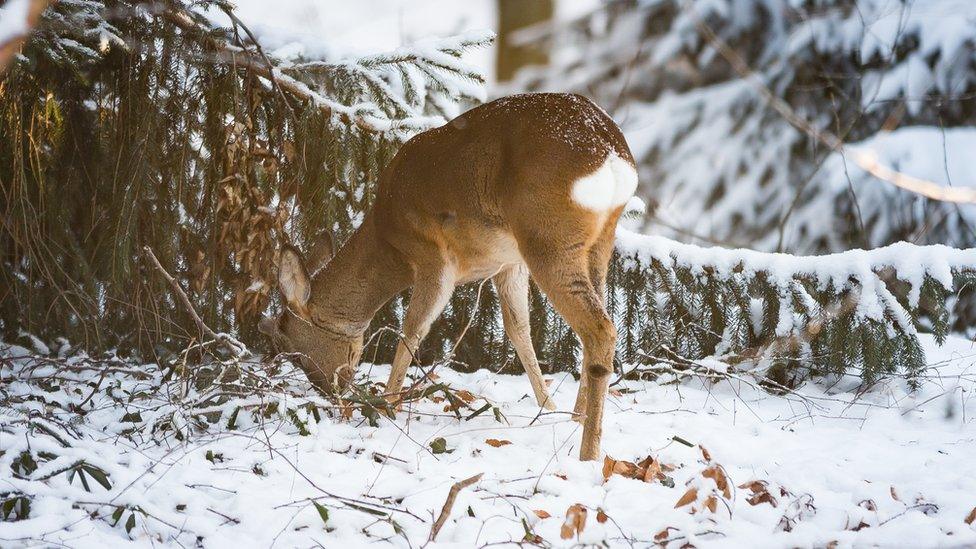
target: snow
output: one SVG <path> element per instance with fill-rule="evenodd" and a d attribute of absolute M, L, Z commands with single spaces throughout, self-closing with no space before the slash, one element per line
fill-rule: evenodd
<path fill-rule="evenodd" d="M 27 30 L 27 20 L 30 4 L 30 0 L 10 0 L 0 7 L 0 45 L 5 44 L 9 41 L 23 35 Z"/>
<path fill-rule="evenodd" d="M 343 3 L 340 9 L 318 0 L 277 0 L 271 3 L 266 0 L 236 0 L 236 13 L 258 37 L 267 50 L 287 59 L 300 56 L 327 59 L 359 57 L 392 50 L 428 37 L 455 35 L 477 29 L 497 28 L 497 4 L 494 0 L 365 0 Z M 494 78 L 496 50 L 494 45 L 488 48 L 472 51 L 465 59 L 491 82 Z M 593 10 L 598 4 L 597 0 L 558 0 L 554 17 L 559 20 L 575 17 L 580 13 Z M 223 24 L 228 23 L 222 14 L 214 12 L 209 16 Z"/>
<path fill-rule="evenodd" d="M 976 445 L 974 389 L 976 348 L 970 341 L 951 337 L 943 348 L 921 336 L 931 363 L 918 392 L 908 393 L 904 379 L 888 379 L 855 396 L 859 381 L 854 375 L 829 388 L 811 383 L 780 397 L 758 390 L 745 373 L 709 381 L 702 377 L 616 384 L 607 404 L 603 449 L 609 457 L 636 462 L 649 455 L 675 467 L 672 486 L 614 475 L 604 482 L 601 463 L 577 461 L 580 426 L 568 418 L 578 384 L 568 374 L 549 375 L 558 412 L 540 414 L 524 376 L 505 376 L 482 370 L 467 375 L 439 368 L 440 381 L 478 396 L 470 406 L 476 410 L 487 400 L 505 416 L 497 421 L 489 411 L 467 421 L 444 412 L 444 404 L 425 400 L 370 428 L 358 418 L 307 420 L 308 436 L 301 436 L 292 422 L 274 413 L 257 421 L 241 411 L 235 430 L 226 429 L 228 406 L 216 406 L 224 414 L 218 424 L 181 442 L 165 432 L 150 433 L 152 421 L 177 410 L 178 395 L 157 393 L 127 405 L 113 405 L 98 390 L 82 416 L 34 399 L 0 411 L 0 493 L 16 489 L 34 496 L 29 520 L 0 523 L 0 544 L 67 545 L 74 547 L 193 545 L 199 540 L 206 546 L 362 546 L 379 540 L 398 548 L 423 544 L 453 482 L 484 472 L 483 480 L 459 493 L 449 519 L 431 548 L 521 541 L 527 529 L 557 547 L 576 544 L 559 536 L 569 506 L 579 503 L 590 510 L 577 542 L 647 546 L 666 527 L 675 547 L 689 541 L 698 547 L 783 547 L 901 545 L 908 539 L 919 546 L 976 544 L 976 529 L 963 521 L 976 503 L 976 479 L 969 472 Z M 54 369 L 20 358 L 1 362 L 2 390 L 7 395 L 36 394 L 49 402 L 80 403 L 92 388 L 73 394 L 68 383 L 45 391 L 38 386 Z M 61 456 L 29 475 L 34 479 L 80 459 L 109 472 L 110 491 L 90 480 L 92 492 L 58 474 L 45 481 L 13 477 L 10 462 L 27 446 Z M 700 473 L 717 462 L 733 484 L 731 495 L 712 512 L 674 506 L 690 485 L 714 491 L 714 483 Z M 120 397 L 159 385 L 160 370 L 149 365 L 130 368 L 148 373 L 144 380 L 112 374 L 105 382 Z M 295 381 L 295 393 L 249 397 L 293 408 L 306 400 L 307 384 Z M 736 487 L 755 480 L 767 481 L 778 506 L 749 503 L 750 490 Z M 79 434 L 66 449 L 36 427 L 68 425 Z M 362 368 L 372 380 L 386 379 L 388 367 Z M 429 443 L 442 437 L 450 453 L 432 454 Z M 119 422 L 124 413 L 141 410 L 143 423 Z M 729 365 L 702 363 L 703 372 L 724 372 Z M 30 354 L 25 348 L 6 347 L 7 358 Z M 123 527 L 134 507 L 140 508 L 130 533 Z M 327 524 L 309 500 L 314 497 L 328 512 Z M 707 463 L 699 450 L 678 440 L 705 447 L 712 459 Z M 111 517 L 115 505 L 127 507 L 117 522 Z M 31 434 L 23 426 L 28 414 L 36 426 Z M 486 443 L 489 438 L 512 443 L 496 447 Z M 599 509 L 611 520 L 596 521 Z"/>
<path fill-rule="evenodd" d="M 856 311 L 859 318 L 883 319 L 890 313 L 904 333 L 912 334 L 916 331 L 909 314 L 891 293 L 878 274 L 891 267 L 895 277 L 908 284 L 908 303 L 914 309 L 918 304 L 923 284 L 930 278 L 952 293 L 954 286 L 953 272 L 972 269 L 976 262 L 976 248 L 957 249 L 942 245 L 917 246 L 904 241 L 871 250 L 856 249 L 827 255 L 805 256 L 716 247 L 701 247 L 677 242 L 661 236 L 638 234 L 624 227 L 618 227 L 616 235 L 616 249 L 627 259 L 646 267 L 655 260 L 669 266 L 687 267 L 698 273 L 709 267 L 721 278 L 730 278 L 737 269 L 751 275 L 762 272 L 778 287 L 782 295 L 788 295 L 795 286 L 794 279 L 807 277 L 815 281 L 818 288 L 848 288 L 855 284 L 860 288 Z M 777 335 L 786 335 L 794 323 L 788 306 L 781 308 Z"/>
<path fill-rule="evenodd" d="M 871 248 L 899 240 L 971 246 L 976 207 L 929 201 L 884 182 L 852 172 L 853 162 L 820 161 L 830 153 L 768 107 L 751 79 L 740 78 L 705 40 L 695 21 L 706 19 L 718 35 L 740 53 L 761 83 L 789 102 L 800 118 L 836 134 L 845 123 L 855 128 L 844 137 L 870 148 L 891 167 L 941 185 L 972 186 L 971 170 L 949 167 L 952 177 L 930 166 L 949 156 L 949 164 L 961 165 L 973 146 L 964 135 L 973 131 L 964 113 L 975 84 L 971 63 L 976 45 L 976 3 L 969 0 L 861 0 L 853 7 L 850 1 L 708 0 L 655 0 L 636 3 L 535 32 L 535 40 L 549 39 L 556 46 L 549 66 L 523 70 L 512 89 L 580 91 L 610 109 L 624 132 L 638 162 L 641 184 L 636 193 L 658 205 L 643 227 L 681 240 L 802 253 L 846 250 L 862 224 L 868 233 L 857 244 Z M 864 118 L 853 117 L 853 104 L 820 96 L 810 78 L 819 70 L 836 81 L 842 95 L 860 103 Z M 914 130 L 914 155 L 900 155 Z M 896 145 L 892 136 L 904 131 L 904 143 Z M 887 137 L 882 128 L 902 126 Z M 945 142 L 938 125 L 946 126 Z"/>
<path fill-rule="evenodd" d="M 280 0 L 270 3 L 265 0 L 237 0 L 235 13 L 255 34 L 269 52 L 286 59 L 305 57 L 332 60 L 359 57 L 392 50 L 430 36 L 449 36 L 472 30 L 495 27 L 495 6 L 492 0 L 457 2 L 449 0 L 367 0 L 343 3 L 341 7 L 314 0 Z M 470 61 L 483 74 L 493 75 L 494 47 L 471 53 Z M 228 24 L 223 14 L 213 11 L 208 16 L 222 24 Z"/>

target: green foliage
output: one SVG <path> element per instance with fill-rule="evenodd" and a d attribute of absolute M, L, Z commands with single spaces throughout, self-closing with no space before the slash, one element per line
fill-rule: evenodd
<path fill-rule="evenodd" d="M 622 326 L 617 351 L 626 362 L 640 363 L 671 362 L 676 356 L 688 361 L 715 355 L 731 363 L 767 360 L 771 371 L 786 371 L 794 381 L 813 375 L 841 375 L 855 370 L 867 384 L 884 375 L 900 372 L 912 379 L 926 368 L 925 358 L 915 330 L 928 327 L 940 345 L 948 334 L 952 291 L 927 274 L 920 287 L 920 297 L 913 306 L 906 295 L 912 286 L 889 272 L 870 274 L 871 282 L 879 285 L 878 295 L 889 291 L 901 298 L 888 303 L 880 319 L 864 312 L 862 301 L 876 297 L 862 295 L 864 281 L 850 276 L 842 288 L 831 282 L 820 288 L 813 274 L 795 272 L 787 283 L 765 271 L 749 272 L 740 266 L 723 274 L 708 266 L 690 266 L 659 259 L 643 260 L 615 255 L 611 269 L 619 272 L 609 290 L 609 307 L 618 310 L 618 325 Z M 955 271 L 956 289 L 974 278 L 972 270 Z M 912 321 L 904 326 L 898 319 L 901 314 Z"/>
<path fill-rule="evenodd" d="M 30 517 L 31 507 L 31 500 L 30 496 L 17 492 L 7 492 L 5 493 L 0 493 L 0 520 L 5 521 L 13 521 L 24 520 Z"/>
<path fill-rule="evenodd" d="M 446 440 L 442 437 L 439 437 L 432 440 L 429 445 L 433 454 L 453 453 L 454 449 L 448 449 Z"/>
<path fill-rule="evenodd" d="M 322 521 L 324 526 L 329 529 L 328 523 L 329 519 L 329 513 L 327 508 L 321 504 L 316 501 L 312 502 Z"/>

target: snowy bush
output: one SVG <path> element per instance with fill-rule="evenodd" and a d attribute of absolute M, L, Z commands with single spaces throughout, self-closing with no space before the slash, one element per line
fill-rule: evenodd
<path fill-rule="evenodd" d="M 620 320 L 622 363 L 676 362 L 686 366 L 688 361 L 717 355 L 726 362 L 755 361 L 791 385 L 808 375 L 844 375 L 855 371 L 867 385 L 886 374 L 902 373 L 913 379 L 929 365 L 917 338 L 917 326 L 932 331 L 940 344 L 950 330 L 948 297 L 960 288 L 976 283 L 976 250 L 959 250 L 937 245 L 923 247 L 900 243 L 869 251 L 857 250 L 822 256 L 796 256 L 692 246 L 660 237 L 638 235 L 622 229 L 618 233 L 618 268 L 611 284 L 610 308 Z"/>

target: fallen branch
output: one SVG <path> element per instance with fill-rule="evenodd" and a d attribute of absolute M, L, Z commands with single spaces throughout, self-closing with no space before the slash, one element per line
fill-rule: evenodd
<path fill-rule="evenodd" d="M 452 485 L 445 502 L 437 519 L 433 525 L 430 534 L 428 538 L 428 542 L 433 542 L 441 529 L 449 517 L 458 494 L 461 490 L 477 482 L 481 479 L 483 473 L 480 473 L 466 479 L 459 481 Z"/>
<path fill-rule="evenodd" d="M 251 354 L 244 344 L 229 334 L 216 332 L 206 325 L 194 308 L 186 293 L 175 279 L 165 270 L 149 246 L 144 246 L 143 250 L 156 269 L 168 282 L 188 313 L 194 321 L 199 331 L 203 335 L 216 341 L 224 346 L 237 358 L 247 357 Z"/>

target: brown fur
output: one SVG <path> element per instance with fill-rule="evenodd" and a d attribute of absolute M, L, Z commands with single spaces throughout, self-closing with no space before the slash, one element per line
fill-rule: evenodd
<path fill-rule="evenodd" d="M 303 366 L 312 382 L 326 390 L 350 380 L 361 351 L 363 333 L 376 311 L 400 290 L 414 288 L 387 391 L 394 400 L 400 392 L 412 354 L 446 304 L 456 284 L 492 277 L 499 291 L 506 331 L 525 366 L 540 406 L 552 408 L 529 337 L 527 292 L 529 273 L 582 341 L 584 352 L 580 389 L 575 408 L 585 424 L 580 459 L 598 459 L 604 397 L 612 367 L 616 333 L 604 306 L 605 278 L 621 207 L 598 213 L 579 206 L 571 197 L 572 187 L 579 178 L 594 172 L 612 152 L 633 165 L 633 158 L 618 128 L 602 110 L 584 97 L 565 94 L 526 94 L 503 98 L 470 110 L 444 126 L 415 136 L 403 146 L 381 177 L 375 205 L 346 244 L 311 280 L 311 296 L 302 310 L 283 316 L 275 336 L 286 348 L 306 354 Z M 281 286 L 290 304 L 289 287 Z"/>

